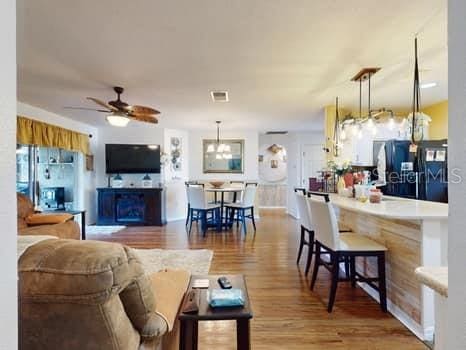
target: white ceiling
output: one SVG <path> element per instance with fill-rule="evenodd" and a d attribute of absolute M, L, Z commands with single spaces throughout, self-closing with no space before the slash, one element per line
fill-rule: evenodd
<path fill-rule="evenodd" d="M 363 66 L 379 66 L 383 69 L 373 77 L 373 107 L 410 108 L 412 95 L 413 53 L 414 34 L 421 29 L 419 36 L 421 80 L 438 82 L 437 88 L 422 91 L 422 104 L 427 105 L 447 98 L 447 49 L 446 0 L 330 0 L 322 1 L 300 0 L 92 0 L 69 1 L 56 0 L 18 0 L 18 100 L 94 125 L 105 125 L 104 116 L 98 113 L 64 110 L 64 106 L 94 106 L 84 97 L 93 96 L 107 101 L 115 97 L 110 86 L 121 85 L 127 89 L 122 98 L 129 103 L 153 106 L 161 111 L 160 126 L 179 128 L 215 128 L 214 121 L 220 119 L 224 128 L 268 130 L 309 130 L 322 128 L 322 107 L 332 103 L 338 94 L 343 107 L 356 107 L 358 102 L 358 85 L 348 80 Z M 228 90 L 231 102 L 226 104 L 212 103 L 209 92 L 213 89 Z"/>

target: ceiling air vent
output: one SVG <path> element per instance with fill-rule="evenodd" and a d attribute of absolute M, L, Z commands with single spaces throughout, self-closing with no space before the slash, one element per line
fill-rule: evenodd
<path fill-rule="evenodd" d="M 227 91 L 212 91 L 210 92 L 212 100 L 215 102 L 228 102 L 229 100 Z"/>
<path fill-rule="evenodd" d="M 268 131 L 267 130 L 266 135 L 285 135 L 289 132 L 287 131 Z"/>

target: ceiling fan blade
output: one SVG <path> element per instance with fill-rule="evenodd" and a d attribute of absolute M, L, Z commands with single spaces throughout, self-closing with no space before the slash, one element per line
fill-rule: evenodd
<path fill-rule="evenodd" d="M 97 104 L 108 109 L 112 111 L 118 111 L 118 109 L 96 98 L 91 97 L 87 97 L 87 99 L 92 101 Z"/>
<path fill-rule="evenodd" d="M 145 122 L 153 124 L 157 124 L 158 123 L 158 119 L 155 116 L 146 114 L 140 114 L 128 113 L 132 120 L 133 119 L 137 121 Z"/>
<path fill-rule="evenodd" d="M 130 113 L 140 115 L 156 115 L 161 113 L 159 111 L 149 107 L 136 105 L 132 105 L 125 107 L 126 108 L 124 109 Z"/>
<path fill-rule="evenodd" d="M 98 109 L 83 107 L 75 107 L 65 106 L 64 109 L 79 110 L 95 111 L 100 112 L 110 113 L 113 111 L 109 110 Z"/>

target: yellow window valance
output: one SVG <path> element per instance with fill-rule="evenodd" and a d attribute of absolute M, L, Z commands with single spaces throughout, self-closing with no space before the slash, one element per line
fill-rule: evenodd
<path fill-rule="evenodd" d="M 60 148 L 71 151 L 76 151 L 84 153 L 86 155 L 90 155 L 89 139 L 88 135 L 80 133 L 53 125 L 27 118 L 23 116 L 17 116 L 17 143 L 31 145 Z"/>

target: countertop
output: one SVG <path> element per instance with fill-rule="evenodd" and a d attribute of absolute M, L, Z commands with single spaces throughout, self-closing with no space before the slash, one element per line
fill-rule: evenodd
<path fill-rule="evenodd" d="M 448 267 L 418 267 L 415 271 L 416 276 L 419 281 L 423 284 L 432 289 L 444 297 L 448 297 Z"/>
<path fill-rule="evenodd" d="M 369 200 L 363 203 L 353 198 L 344 197 L 337 194 L 330 194 L 331 203 L 335 206 L 343 209 L 350 210 L 392 219 L 411 220 L 429 220 L 448 219 L 448 204 L 426 201 L 409 199 L 387 196 L 385 196 L 381 203 L 370 203 Z"/>

